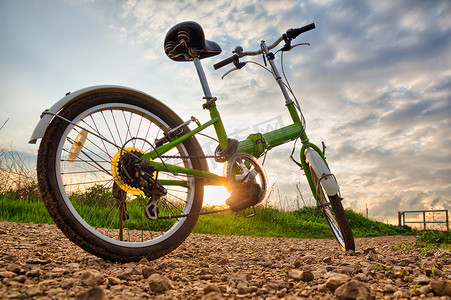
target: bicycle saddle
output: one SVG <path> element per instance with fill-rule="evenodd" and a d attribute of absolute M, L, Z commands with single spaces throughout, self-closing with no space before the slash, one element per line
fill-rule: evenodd
<path fill-rule="evenodd" d="M 218 44 L 212 41 L 206 40 L 204 34 L 202 27 L 198 23 L 191 21 L 187 21 L 174 25 L 168 32 L 165 37 L 164 44 L 164 49 L 167 56 L 174 61 L 192 61 L 194 56 L 202 59 L 220 54 L 222 50 Z"/>

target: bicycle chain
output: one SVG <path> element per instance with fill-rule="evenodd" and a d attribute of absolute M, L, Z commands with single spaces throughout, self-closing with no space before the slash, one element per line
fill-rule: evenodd
<path fill-rule="evenodd" d="M 229 157 L 223 156 L 211 155 L 195 156 L 191 156 L 173 155 L 162 155 L 158 157 L 172 159 L 200 159 L 204 158 L 207 159 L 211 158 L 218 159 L 226 159 Z"/>
<path fill-rule="evenodd" d="M 232 211 L 231 210 L 230 208 L 224 208 L 226 209 L 222 209 L 205 212 L 184 214 L 173 216 L 167 216 L 157 217 L 156 221 L 157 220 L 173 219 L 176 218 L 176 219 L 186 217 L 192 216 L 196 216 L 212 214 L 224 212 L 228 211 Z"/>

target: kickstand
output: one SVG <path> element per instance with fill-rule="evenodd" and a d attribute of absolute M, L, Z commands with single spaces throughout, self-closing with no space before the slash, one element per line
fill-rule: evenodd
<path fill-rule="evenodd" d="M 119 210 L 119 240 L 123 242 L 123 222 L 129 219 L 129 217 L 127 213 L 126 200 L 126 195 L 127 193 L 123 190 L 114 182 L 112 190 L 113 197 L 117 199 L 116 204 Z"/>

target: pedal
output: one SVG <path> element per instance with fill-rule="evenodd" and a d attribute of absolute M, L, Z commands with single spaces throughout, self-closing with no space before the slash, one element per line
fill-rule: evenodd
<path fill-rule="evenodd" d="M 232 211 L 237 212 L 255 206 L 259 201 L 262 191 L 260 187 L 257 183 L 249 182 L 243 184 L 238 188 L 232 191 L 232 196 L 227 199 L 225 203 L 229 206 Z"/>

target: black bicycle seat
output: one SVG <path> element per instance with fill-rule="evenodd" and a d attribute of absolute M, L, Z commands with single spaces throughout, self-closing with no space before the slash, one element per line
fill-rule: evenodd
<path fill-rule="evenodd" d="M 174 25 L 168 32 L 165 37 L 164 44 L 165 54 L 174 61 L 193 61 L 193 54 L 201 59 L 217 55 L 222 51 L 219 45 L 215 42 L 207 40 L 206 41 L 202 27 L 198 23 L 191 21 L 187 21 Z"/>

